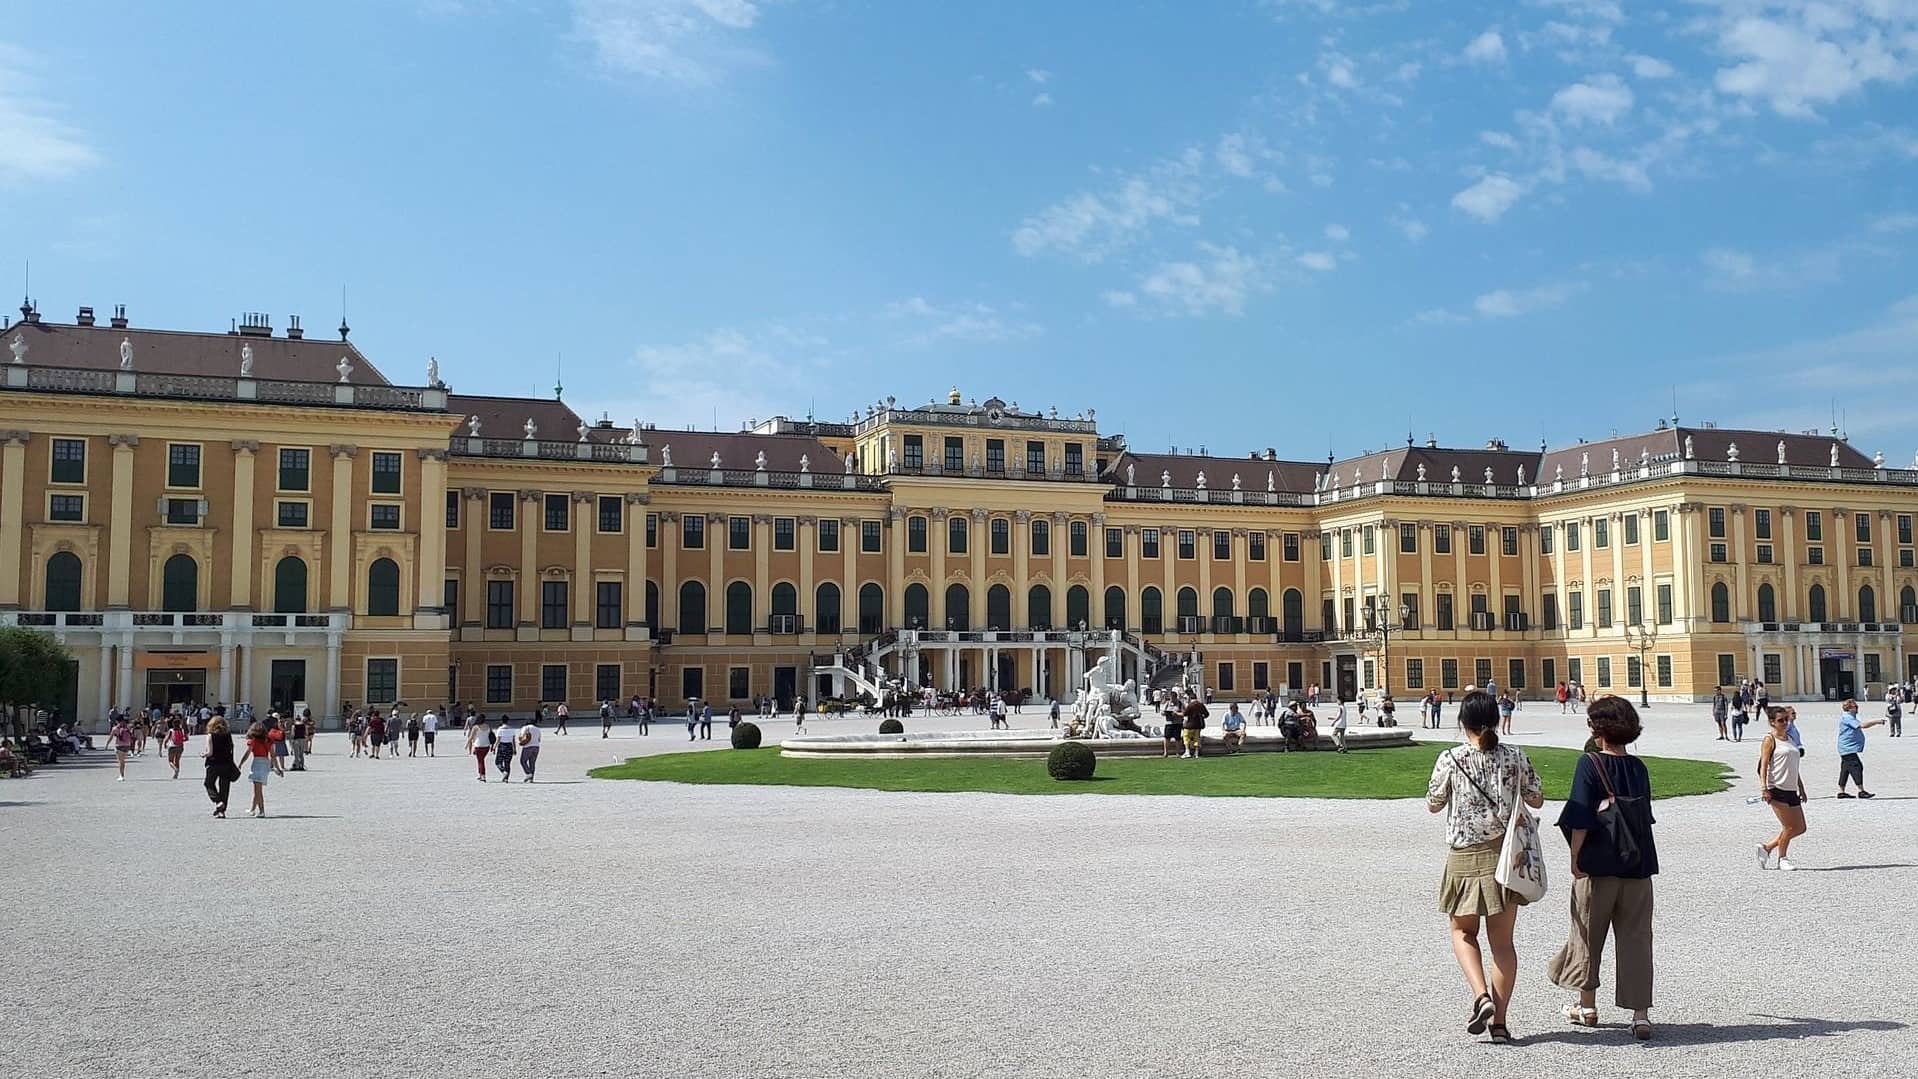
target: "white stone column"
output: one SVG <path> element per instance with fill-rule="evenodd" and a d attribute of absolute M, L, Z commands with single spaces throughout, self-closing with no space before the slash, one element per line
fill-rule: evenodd
<path fill-rule="evenodd" d="M 321 698 L 322 710 L 317 718 L 321 723 L 337 718 L 341 715 L 340 684 L 341 641 L 337 634 L 329 634 L 326 649 L 326 667 L 323 694 Z"/>
<path fill-rule="evenodd" d="M 220 672 L 218 678 L 218 692 L 220 701 L 230 706 L 237 702 L 234 693 L 234 677 L 235 647 L 230 638 L 223 639 L 220 645 Z"/>
<path fill-rule="evenodd" d="M 118 690 L 121 704 L 131 707 L 145 704 L 144 697 L 134 685 L 134 651 L 131 633 L 123 638 L 118 647 L 119 685 Z M 130 617 L 122 613 L 121 618 Z"/>
<path fill-rule="evenodd" d="M 251 655 L 255 647 L 250 643 L 241 647 L 239 651 L 238 684 L 232 704 L 242 700 L 251 700 Z"/>
<path fill-rule="evenodd" d="M 116 706 L 113 697 L 113 646 L 103 640 L 97 650 L 97 660 L 98 666 L 97 679 L 99 700 L 95 718 L 104 717 L 107 711 Z"/>

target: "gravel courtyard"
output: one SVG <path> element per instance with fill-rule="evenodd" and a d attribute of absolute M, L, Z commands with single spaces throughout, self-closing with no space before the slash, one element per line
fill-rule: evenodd
<path fill-rule="evenodd" d="M 1918 743 L 1868 731 L 1872 802 L 1835 801 L 1834 708 L 1803 706 L 1811 832 L 1793 849 L 1800 873 L 1760 873 L 1750 848 L 1775 827 L 1765 807 L 1745 805 L 1758 742 L 1717 743 L 1703 707 L 1654 706 L 1641 752 L 1735 762 L 1741 782 L 1729 793 L 1659 803 L 1656 1040 L 1635 1045 L 1602 987 L 1600 1030 L 1568 1029 L 1543 969 L 1564 935 L 1568 871 L 1554 832 L 1553 895 L 1520 917 L 1516 1047 L 1480 1045 L 1461 1030 L 1469 1001 L 1435 908 L 1443 825 L 1416 801 L 927 795 L 820 789 L 701 787 L 587 780 L 586 769 L 633 755 L 687 749 L 682 727 L 548 735 L 537 785 L 478 783 L 453 731 L 438 759 L 347 760 L 344 735 L 324 734 L 308 771 L 271 782 L 268 818 L 210 819 L 194 746 L 179 781 L 149 752 L 116 784 L 107 754 L 0 785 L 8 864 L 0 892 L 15 921 L 0 998 L 11 1035 L 7 1073 L 25 1076 L 681 1076 L 700 1077 L 1412 1075 L 1906 1076 L 1918 1058 L 1911 898 L 1918 883 Z M 1583 726 L 1536 703 L 1519 714 L 1520 743 L 1577 745 Z M 815 721 L 814 731 L 859 729 L 862 720 Z M 915 728 L 984 726 L 971 716 Z"/>

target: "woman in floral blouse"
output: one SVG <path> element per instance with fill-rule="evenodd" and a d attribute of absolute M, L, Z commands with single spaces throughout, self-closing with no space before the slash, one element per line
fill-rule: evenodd
<path fill-rule="evenodd" d="M 1440 887 L 1440 910 L 1450 917 L 1453 952 L 1475 997 L 1466 1031 L 1475 1035 L 1489 1030 L 1494 1042 L 1511 1041 L 1505 1018 L 1518 973 L 1513 934 L 1519 901 L 1493 878 L 1516 796 L 1535 809 L 1544 803 L 1539 779 L 1524 751 L 1498 742 L 1499 712 L 1497 702 L 1486 692 L 1469 692 L 1458 710 L 1458 723 L 1465 733 L 1464 744 L 1439 755 L 1428 789 L 1428 809 L 1434 813 L 1447 810 L 1448 855 Z M 1492 949 L 1492 977 L 1488 985 L 1478 936 L 1482 918 Z"/>

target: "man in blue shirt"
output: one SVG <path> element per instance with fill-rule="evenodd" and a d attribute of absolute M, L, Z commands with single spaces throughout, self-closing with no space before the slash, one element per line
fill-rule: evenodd
<path fill-rule="evenodd" d="M 1854 798 L 1846 789 L 1848 781 L 1855 779 L 1858 789 L 1857 799 L 1870 799 L 1875 796 L 1865 788 L 1861 755 L 1865 748 L 1864 729 L 1882 724 L 1885 720 L 1860 721 L 1856 700 L 1848 699 L 1843 703 L 1838 730 L 1838 751 L 1841 755 L 1838 797 L 1842 799 Z"/>

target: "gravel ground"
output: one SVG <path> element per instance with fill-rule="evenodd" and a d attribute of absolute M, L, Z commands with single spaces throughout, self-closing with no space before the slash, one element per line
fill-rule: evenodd
<path fill-rule="evenodd" d="M 1867 766 L 1878 801 L 1836 801 L 1831 711 L 1804 708 L 1813 803 L 1795 874 L 1759 872 L 1750 845 L 1772 829 L 1748 779 L 1731 793 L 1660 803 L 1656 1041 L 1637 1046 L 1601 988 L 1601 1029 L 1566 1029 L 1542 971 L 1566 930 L 1564 848 L 1550 835 L 1554 894 L 1521 916 L 1514 1048 L 1477 1044 L 1461 1030 L 1469 1001 L 1435 908 L 1443 826 L 1416 802 L 902 794 L 846 790 L 700 787 L 586 780 L 585 769 L 630 755 L 686 749 L 674 727 L 602 740 L 590 720 L 569 738 L 548 734 L 540 784 L 478 785 L 461 753 L 383 762 L 344 759 L 344 736 L 324 734 L 310 770 L 269 784 L 270 818 L 215 821 L 194 777 L 173 781 L 151 754 L 115 783 L 110 762 L 64 766 L 0 785 L 8 864 L 0 897 L 18 915 L 0 995 L 11 1034 L 7 1073 L 25 1076 L 199 1076 L 235 1071 L 288 1076 L 953 1076 L 1490 1075 L 1905 1076 L 1918 1055 L 1908 901 L 1918 880 L 1918 745 L 1873 728 Z M 1758 745 L 1715 742 L 1702 707 L 1654 708 L 1642 752 L 1726 759 L 1748 772 Z M 1520 743 L 1578 744 L 1576 720 L 1537 704 L 1520 714 Z M 856 730 L 868 720 L 814 721 L 814 732 Z"/>

